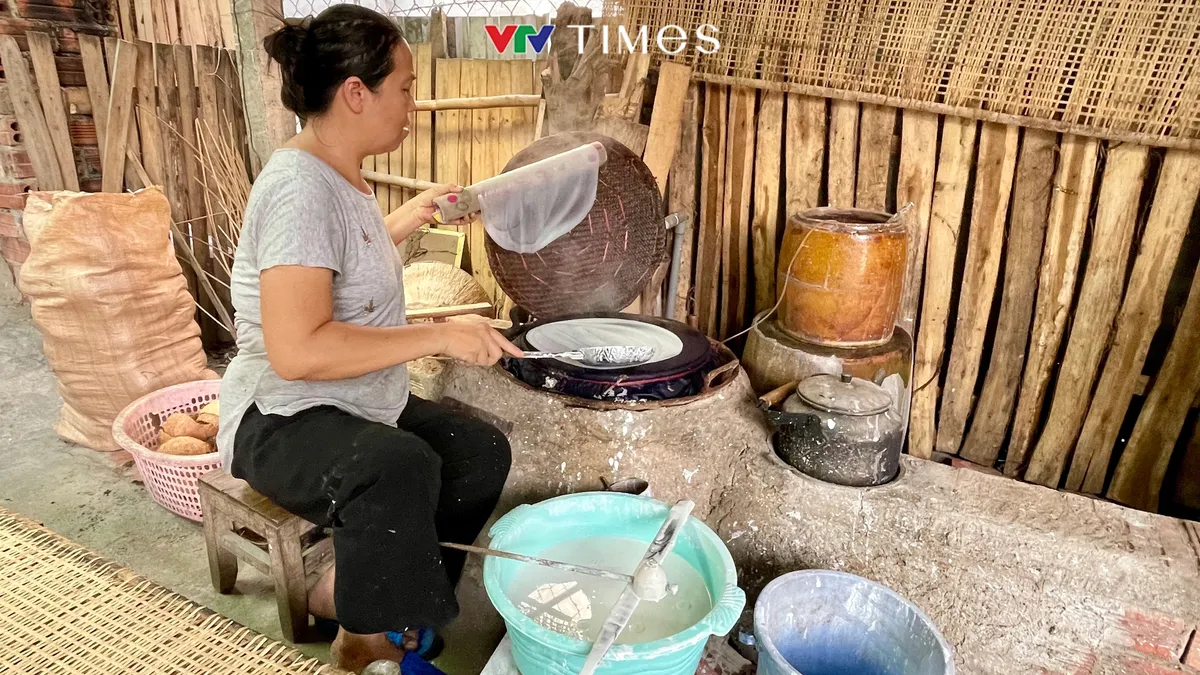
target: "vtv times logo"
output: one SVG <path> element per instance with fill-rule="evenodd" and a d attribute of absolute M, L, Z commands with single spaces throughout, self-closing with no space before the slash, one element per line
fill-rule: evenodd
<path fill-rule="evenodd" d="M 530 50 L 541 55 L 548 47 L 556 26 L 549 24 L 539 27 L 527 24 L 509 24 L 504 26 L 494 25 L 483 26 L 487 37 L 493 48 L 499 53 L 527 54 Z M 608 25 L 599 26 L 602 52 L 606 54 L 613 53 L 648 53 L 651 45 L 651 32 L 649 26 L 641 26 L 633 34 L 624 26 L 618 26 L 612 31 Z M 654 34 L 653 43 L 661 53 L 676 55 L 688 48 L 689 33 L 680 26 L 670 25 L 659 28 Z M 717 28 L 710 24 L 702 24 L 695 29 L 696 51 L 702 54 L 712 54 L 720 49 Z M 577 51 L 582 54 L 589 35 L 588 31 L 598 29 L 591 25 L 570 25 L 566 28 L 576 30 Z M 616 33 L 615 41 L 610 37 Z"/>

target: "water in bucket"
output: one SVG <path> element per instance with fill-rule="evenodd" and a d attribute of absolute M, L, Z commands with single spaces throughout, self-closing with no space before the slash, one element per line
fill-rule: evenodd
<path fill-rule="evenodd" d="M 570 572 L 565 570 L 530 565 L 519 571 L 508 591 L 508 596 L 521 611 L 542 626 L 559 633 L 590 642 L 595 640 L 607 616 L 626 586 L 624 582 Z M 699 573 L 679 555 L 671 553 L 662 566 L 669 581 L 678 585 L 678 591 L 659 602 L 641 602 L 626 628 L 617 639 L 618 644 L 644 643 L 668 637 L 689 628 L 705 617 L 712 608 L 708 587 Z M 638 565 L 647 548 L 647 542 L 625 537 L 600 536 L 562 542 L 538 554 L 547 559 L 599 568 L 621 573 L 631 573 Z"/>

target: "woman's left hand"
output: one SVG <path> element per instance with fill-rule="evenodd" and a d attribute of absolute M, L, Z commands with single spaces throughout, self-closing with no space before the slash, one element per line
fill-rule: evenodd
<path fill-rule="evenodd" d="M 387 217 L 386 222 L 394 243 L 398 244 L 423 225 L 431 225 L 439 222 L 436 217 L 438 211 L 433 199 L 447 194 L 461 192 L 462 188 L 454 184 L 441 184 L 424 191 L 402 205 Z M 475 214 L 470 214 L 445 224 L 450 225 L 464 225 L 470 222 Z"/>

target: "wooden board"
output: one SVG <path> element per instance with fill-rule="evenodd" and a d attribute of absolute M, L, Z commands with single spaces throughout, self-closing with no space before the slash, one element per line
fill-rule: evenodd
<path fill-rule="evenodd" d="M 206 35 L 204 12 L 201 5 L 211 5 L 210 0 L 179 0 L 178 5 L 178 11 L 180 27 L 180 40 L 186 45 L 210 44 Z"/>
<path fill-rule="evenodd" d="M 414 177 L 420 180 L 433 181 L 433 156 L 432 135 L 433 112 L 416 112 L 412 132 L 414 147 Z M 418 99 L 429 100 L 432 96 L 434 80 L 433 70 L 432 45 L 428 43 L 415 45 L 416 69 L 415 93 Z"/>
<path fill-rule="evenodd" d="M 137 118 L 142 157 L 142 164 L 149 178 L 157 185 L 165 186 L 166 176 L 163 143 L 158 121 L 156 117 L 156 74 L 153 44 L 139 40 L 136 45 L 138 51 L 137 68 L 137 93 L 138 103 Z"/>
<path fill-rule="evenodd" d="M 1193 276 L 1190 291 L 1166 357 L 1143 406 L 1118 464 L 1107 492 L 1108 498 L 1135 508 L 1158 512 L 1163 481 L 1192 403 L 1200 392 L 1200 371 L 1195 364 L 1195 355 L 1200 349 L 1200 269 Z M 1200 475 L 1189 475 L 1187 465 L 1181 468 L 1180 483 L 1200 481 Z M 1189 453 L 1198 445 L 1194 438 Z"/>
<path fill-rule="evenodd" d="M 136 112 L 138 101 L 135 90 L 135 96 L 126 135 L 126 142 L 125 185 L 126 189 L 142 189 L 146 184 L 142 177 L 145 168 L 141 166 L 141 153 Z M 105 52 L 109 73 L 115 70 L 115 59 L 119 44 L 123 42 L 128 42 L 130 50 L 137 51 L 137 47 L 132 41 L 123 41 L 107 36 L 104 40 Z M 134 77 L 136 89 L 136 71 Z M 140 53 L 137 60 L 141 61 Z"/>
<path fill-rule="evenodd" d="M 695 303 L 699 329 L 710 337 L 718 336 L 718 294 L 721 276 L 722 238 L 725 174 L 726 117 L 728 107 L 729 87 L 710 83 L 705 85 L 704 118 L 701 139 L 700 222 L 697 243 L 697 266 Z"/>
<path fill-rule="evenodd" d="M 976 181 L 968 236 L 966 261 L 959 289 L 959 299 L 955 331 L 942 397 L 938 422 L 936 450 L 951 455 L 958 453 L 973 404 L 975 391 L 1003 248 L 1008 210 L 1017 158 L 1020 130 L 1018 126 L 984 123 L 980 137 L 976 173 L 989 179 Z"/>
<path fill-rule="evenodd" d="M 134 39 L 145 42 L 153 42 L 155 38 L 154 30 L 153 11 L 154 0 L 133 0 L 134 8 L 135 36 L 127 36 L 126 39 Z M 139 52 L 138 60 L 143 61 L 143 55 Z"/>
<path fill-rule="evenodd" d="M 913 335 L 920 303 L 926 251 L 934 190 L 934 179 L 938 153 L 937 149 L 939 120 L 936 114 L 905 110 L 902 114 L 901 148 L 897 182 L 897 209 L 903 209 L 908 203 L 912 204 L 907 220 L 909 234 L 905 282 L 900 304 L 898 323 L 908 334 Z"/>
<path fill-rule="evenodd" d="M 851 208 L 855 202 L 855 188 L 858 142 L 859 107 L 855 101 L 833 100 L 830 117 L 828 165 L 828 205 L 845 208 Z"/>
<path fill-rule="evenodd" d="M 133 12 L 133 6 L 136 0 L 118 0 L 117 19 L 118 17 L 119 38 L 129 41 L 135 40 L 137 36 Z"/>
<path fill-rule="evenodd" d="M 220 15 L 222 0 L 199 0 L 203 38 L 201 44 L 206 45 L 220 47 L 224 44 Z M 227 45 L 232 49 L 237 49 L 237 44 Z"/>
<path fill-rule="evenodd" d="M 463 177 L 458 174 L 461 162 L 460 135 L 460 111 L 439 111 L 434 114 L 434 137 L 433 147 L 435 152 L 433 181 L 443 183 L 468 184 L 469 176 Z M 438 59 L 435 68 L 435 83 L 432 95 L 437 98 L 454 98 L 460 96 L 461 59 Z"/>
<path fill-rule="evenodd" d="M 881 211 L 887 211 L 889 174 L 897 110 L 890 107 L 864 104 L 862 108 L 855 206 L 859 208 Z"/>
<path fill-rule="evenodd" d="M 772 308 L 776 301 L 776 260 L 779 237 L 779 201 L 781 182 L 781 165 L 783 145 L 783 118 L 784 96 L 781 92 L 763 91 L 757 123 L 758 133 L 754 167 L 754 213 L 752 229 L 754 293 L 754 315 Z"/>
<path fill-rule="evenodd" d="M 50 36 L 44 33 L 30 31 L 26 33 L 29 46 L 29 54 L 37 84 L 38 92 L 54 152 L 60 168 L 65 189 L 79 191 L 79 183 L 66 112 Z"/>
<path fill-rule="evenodd" d="M 153 20 L 154 42 L 160 44 L 171 44 L 179 41 L 180 31 L 176 0 L 153 0 Z M 188 3 L 196 0 L 183 0 Z"/>
<path fill-rule="evenodd" d="M 1148 148 L 1130 144 L 1110 145 L 1093 228 L 1089 257 L 1065 355 L 1059 372 L 1053 400 L 1044 430 L 1035 447 L 1023 479 L 1057 489 L 1083 423 L 1102 356 L 1109 342 L 1115 317 L 1119 307 L 1128 257 L 1136 223 L 1140 194 L 1147 167 Z"/>
<path fill-rule="evenodd" d="M 985 380 L 961 454 L 965 459 L 990 468 L 995 462 L 1003 445 L 1016 401 L 1034 307 L 1039 267 L 1049 213 L 1057 150 L 1057 134 L 1026 128 L 1023 137 L 1012 199 L 1012 212 L 1007 241 L 1004 281 L 998 320 Z"/>
<path fill-rule="evenodd" d="M 1099 141 L 1065 134 L 1062 139 L 1040 269 L 1036 305 L 1020 392 L 1012 423 L 1004 469 L 1006 475 L 1019 476 L 1024 469 L 1043 407 L 1044 398 L 1072 304 L 1081 252 L 1086 231 L 1098 158 Z"/>
<path fill-rule="evenodd" d="M 24 57 L 16 40 L 9 35 L 0 35 L 0 60 L 3 64 L 5 78 L 14 109 L 37 180 L 38 188 L 42 190 L 61 190 L 66 188 L 62 170 L 55 152 L 49 128 L 36 92 L 36 88 Z"/>
<path fill-rule="evenodd" d="M 121 192 L 124 181 L 124 169 L 126 162 L 127 141 L 130 129 L 130 121 L 135 103 L 134 90 L 138 52 L 131 42 L 120 42 L 116 52 L 115 65 L 112 78 L 113 82 L 109 106 L 105 116 L 112 121 L 112 127 L 102 146 L 102 192 Z"/>
<path fill-rule="evenodd" d="M 756 90 L 749 87 L 733 86 L 730 95 L 727 127 L 726 174 L 723 213 L 723 258 L 721 270 L 722 291 L 719 335 L 723 339 L 740 330 L 747 314 L 749 283 L 750 202 L 753 194 L 752 179 L 755 144 L 755 109 Z"/>
<path fill-rule="evenodd" d="M 461 150 L 469 159 L 469 174 L 471 184 L 493 176 L 494 151 L 489 154 L 489 143 L 488 110 L 463 111 L 463 146 Z M 485 245 L 485 232 L 481 222 L 477 220 L 470 224 L 468 232 L 468 254 L 470 258 L 472 274 L 492 299 L 496 296 L 497 287 L 487 260 Z M 460 86 L 462 97 L 487 95 L 487 60 L 471 59 L 463 62 Z"/>
<path fill-rule="evenodd" d="M 827 105 L 826 99 L 789 93 L 787 97 L 786 166 L 786 207 L 785 220 L 802 211 L 820 206 L 821 189 L 823 184 L 823 169 L 826 145 L 826 127 Z"/>
<path fill-rule="evenodd" d="M 173 222 L 181 223 L 190 217 L 186 193 L 186 172 L 183 151 L 184 146 L 180 132 L 182 122 L 179 87 L 176 82 L 177 67 L 173 45 L 155 43 L 153 47 L 157 82 L 158 104 L 157 112 L 159 133 L 163 156 L 164 191 L 170 203 Z M 199 297 L 195 272 L 187 265 L 183 265 L 183 272 L 193 299 Z"/>
<path fill-rule="evenodd" d="M 700 222 L 697 209 L 698 203 L 696 172 L 699 148 L 699 132 L 702 121 L 701 84 L 694 82 L 689 84 L 688 95 L 684 105 L 681 137 L 669 181 L 668 207 L 671 212 L 682 212 L 692 218 L 681 247 L 673 317 L 668 317 L 695 326 L 695 313 L 691 307 L 692 277 L 696 248 L 696 235 Z"/>
<path fill-rule="evenodd" d="M 489 133 L 490 163 L 493 175 L 498 175 L 512 155 L 512 119 L 513 109 L 509 107 L 489 109 Z M 505 62 L 512 59 L 500 59 L 488 63 L 488 95 L 507 95 L 512 92 L 511 71 L 511 63 Z"/>
<path fill-rule="evenodd" d="M 92 35 L 79 35 L 81 55 L 88 94 L 91 103 L 93 119 L 95 124 L 98 146 L 103 157 L 108 123 L 109 87 L 103 44 L 100 37 Z M 131 57 L 130 61 L 136 65 L 136 61 Z"/>
<path fill-rule="evenodd" d="M 1097 387 L 1098 394 L 1092 402 L 1078 440 L 1067 480 L 1067 489 L 1102 494 L 1109 472 L 1111 455 L 1160 320 L 1169 283 L 1191 220 L 1200 186 L 1200 154 L 1179 150 L 1172 150 L 1167 153 L 1160 171 L 1150 214 L 1140 238 L 1139 248 L 1114 330 L 1114 339 L 1109 349 Z"/>
<path fill-rule="evenodd" d="M 190 232 L 192 249 L 203 269 L 211 268 L 211 254 L 208 248 L 209 232 L 203 186 L 203 177 L 199 158 L 195 123 L 199 115 L 199 107 L 193 59 L 193 48 L 189 45 L 173 45 L 179 103 L 179 113 L 183 170 L 180 188 L 183 200 L 186 205 L 188 223 L 179 227 Z M 218 326 L 209 315 L 215 316 L 214 306 L 207 294 L 201 292 L 196 295 L 202 311 L 199 318 L 204 344 L 215 344 L 217 337 Z"/>
<path fill-rule="evenodd" d="M 643 160 L 656 178 L 661 194 L 666 195 L 668 177 L 680 139 L 680 128 L 683 121 L 683 106 L 688 94 L 691 68 L 683 64 L 674 62 L 663 62 L 660 67 L 659 76 L 650 123 L 650 128 Z"/>
<path fill-rule="evenodd" d="M 975 141 L 975 121 L 960 118 L 946 117 L 944 124 L 938 163 L 938 176 L 933 199 L 927 251 L 923 304 L 914 361 L 913 394 L 910 411 L 909 452 L 915 456 L 928 459 L 932 456 L 936 434 L 936 414 L 939 390 L 938 378 L 942 367 L 951 297 L 959 282 L 954 277 L 955 262 Z"/>

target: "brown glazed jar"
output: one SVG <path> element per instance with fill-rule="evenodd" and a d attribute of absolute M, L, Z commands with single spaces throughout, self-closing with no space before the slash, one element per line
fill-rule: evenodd
<path fill-rule="evenodd" d="M 883 344 L 891 339 L 897 317 L 905 274 L 908 234 L 903 219 L 891 220 L 889 214 L 859 209 L 845 209 L 825 207 L 802 212 L 789 217 L 778 262 L 777 289 L 784 296 L 779 309 L 778 325 L 785 332 L 800 340 L 833 347 L 851 347 Z"/>

